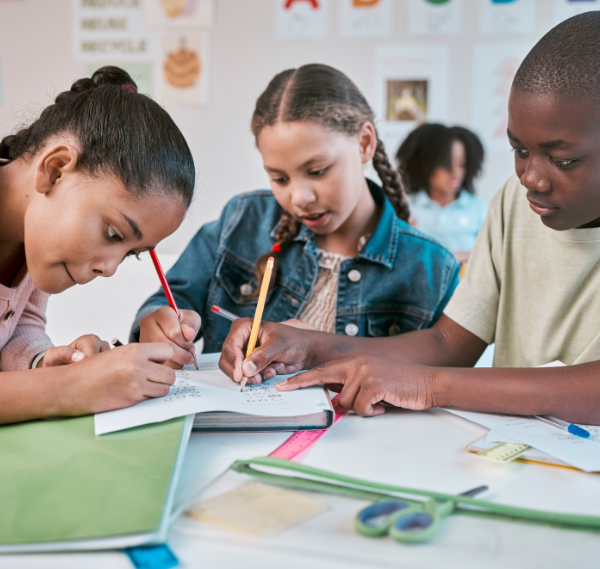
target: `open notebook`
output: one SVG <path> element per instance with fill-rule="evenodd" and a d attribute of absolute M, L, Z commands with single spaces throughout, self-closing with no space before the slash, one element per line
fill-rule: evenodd
<path fill-rule="evenodd" d="M 233 382 L 218 369 L 219 354 L 202 354 L 198 359 L 199 370 L 178 370 L 176 382 L 165 397 L 147 400 L 129 408 L 97 414 L 95 418 L 95 433 L 99 435 L 150 423 L 165 421 L 176 417 L 195 413 L 194 430 L 219 431 L 310 430 L 326 429 L 332 424 L 334 413 L 328 394 L 323 387 L 317 386 L 291 392 L 278 392 L 274 384 L 292 376 L 282 375 L 258 385 L 247 385 L 242 393 L 238 384 Z"/>

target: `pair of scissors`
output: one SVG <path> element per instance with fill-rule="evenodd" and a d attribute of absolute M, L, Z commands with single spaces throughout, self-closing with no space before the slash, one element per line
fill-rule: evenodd
<path fill-rule="evenodd" d="M 403 500 L 383 501 L 368 506 L 358 513 L 355 520 L 355 528 L 359 534 L 368 537 L 376 537 L 387 535 L 400 542 L 411 543 L 418 543 L 427 541 L 433 537 L 439 529 L 442 518 L 451 514 L 455 507 L 453 502 L 445 500 L 430 499 L 423 502 Z M 474 496 L 488 489 L 488 486 L 480 486 L 459 495 L 463 496 Z"/>

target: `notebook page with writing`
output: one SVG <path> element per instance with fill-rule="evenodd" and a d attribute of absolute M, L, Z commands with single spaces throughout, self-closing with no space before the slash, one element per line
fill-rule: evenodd
<path fill-rule="evenodd" d="M 282 375 L 258 385 L 250 384 L 240 393 L 239 383 L 234 383 L 218 369 L 218 359 L 221 354 L 208 354 L 198 358 L 199 370 L 180 370 L 176 372 L 176 381 L 165 397 L 147 400 L 128 408 L 95 414 L 95 435 L 104 434 L 150 423 L 165 421 L 172 418 L 197 413 L 222 411 L 269 417 L 289 417 L 307 415 L 330 410 L 330 404 L 324 389 L 318 386 L 291 392 L 280 392 L 275 389 L 276 383 L 292 376 Z"/>

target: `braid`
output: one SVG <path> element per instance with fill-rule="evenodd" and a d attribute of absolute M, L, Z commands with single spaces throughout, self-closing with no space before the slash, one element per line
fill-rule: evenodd
<path fill-rule="evenodd" d="M 269 257 L 273 257 L 275 261 L 273 271 L 273 277 L 270 285 L 269 290 L 275 287 L 279 270 L 279 258 L 281 250 L 293 240 L 298 234 L 301 227 L 301 222 L 297 221 L 288 212 L 283 212 L 280 223 L 277 229 L 275 239 L 275 244 L 272 250 L 262 255 L 255 263 L 255 272 L 257 280 L 257 288 L 248 296 L 253 297 L 258 296 L 266 267 L 266 263 Z"/>
<path fill-rule="evenodd" d="M 59 93 L 53 104 L 46 107 L 33 123 L 0 141 L 0 158 L 12 160 L 33 156 L 55 135 L 68 135 L 78 143 L 77 170 L 93 175 L 100 173 L 113 175 L 122 182 L 128 191 L 137 196 L 156 191 L 179 197 L 187 207 L 192 199 L 195 182 L 195 170 L 191 153 L 183 135 L 163 108 L 145 95 L 131 93 L 136 91 L 136 84 L 130 75 L 122 69 L 114 66 L 105 66 L 95 71 L 91 78 L 83 78 L 74 82 L 69 90 Z"/>
<path fill-rule="evenodd" d="M 407 222 L 410 216 L 410 211 L 400 173 L 392 166 L 388 158 L 383 144 L 381 140 L 377 138 L 377 144 L 375 153 L 372 161 L 375 169 L 382 183 L 382 188 L 392 204 L 398 217 Z"/>

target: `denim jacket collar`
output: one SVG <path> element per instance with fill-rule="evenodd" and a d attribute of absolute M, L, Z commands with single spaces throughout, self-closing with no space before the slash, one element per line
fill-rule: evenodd
<path fill-rule="evenodd" d="M 397 245 L 397 230 L 398 219 L 391 203 L 384 193 L 381 187 L 371 180 L 367 179 L 370 192 L 378 205 L 382 207 L 381 215 L 376 228 L 363 249 L 358 253 L 356 257 L 382 264 L 391 270 L 395 258 Z M 299 233 L 293 241 L 303 241 L 309 244 L 309 248 L 314 249 L 314 232 L 302 223 Z M 271 231 L 270 236 L 274 239 L 280 222 Z"/>

